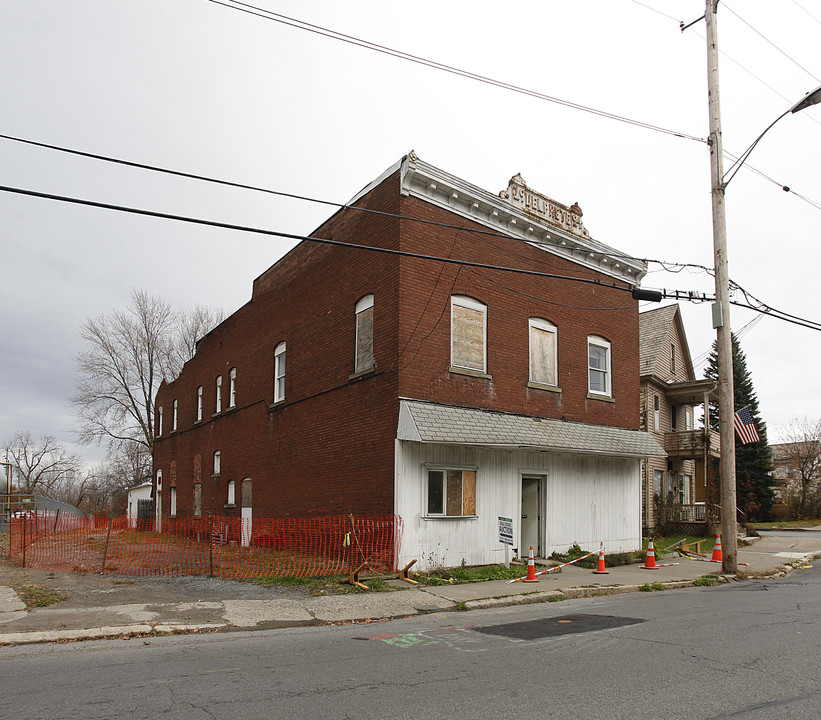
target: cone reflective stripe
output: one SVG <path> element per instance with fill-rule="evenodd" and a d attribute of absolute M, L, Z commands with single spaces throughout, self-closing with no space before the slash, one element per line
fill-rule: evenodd
<path fill-rule="evenodd" d="M 655 570 L 659 569 L 656 564 L 655 554 L 653 541 L 652 538 L 649 542 L 646 558 L 645 565 L 639 567 L 642 569 L 646 569 Z"/>
<path fill-rule="evenodd" d="M 533 548 L 534 547 L 530 546 L 529 558 L 528 560 L 527 575 L 523 582 L 534 582 L 538 583 L 539 581 L 535 573 L 535 564 L 534 559 Z"/>
<path fill-rule="evenodd" d="M 597 569 L 593 571 L 596 574 L 609 574 L 609 571 L 606 570 L 605 563 L 604 551 L 603 542 L 601 542 Z"/>
<path fill-rule="evenodd" d="M 711 559 L 711 562 L 723 562 L 722 548 L 721 543 L 721 535 L 720 532 L 717 536 L 716 541 Z"/>

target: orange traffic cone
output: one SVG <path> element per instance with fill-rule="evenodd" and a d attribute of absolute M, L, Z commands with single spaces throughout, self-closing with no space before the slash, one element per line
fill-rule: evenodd
<path fill-rule="evenodd" d="M 534 547 L 530 546 L 530 551 L 529 555 L 527 571 L 527 575 L 523 582 L 534 582 L 538 583 L 539 581 L 535 573 L 535 564 L 534 559 L 533 548 Z"/>
<path fill-rule="evenodd" d="M 716 562 L 720 563 L 723 562 L 722 548 L 721 543 L 721 536 L 720 532 L 717 536 L 711 559 L 711 562 Z"/>
<path fill-rule="evenodd" d="M 652 538 L 649 542 L 649 546 L 647 552 L 645 565 L 639 567 L 642 569 L 648 569 L 655 570 L 659 569 L 656 565 L 655 552 Z"/>
<path fill-rule="evenodd" d="M 605 567 L 605 561 L 603 543 L 602 541 L 600 548 L 600 550 L 597 569 L 592 572 L 598 574 L 609 574 Z"/>

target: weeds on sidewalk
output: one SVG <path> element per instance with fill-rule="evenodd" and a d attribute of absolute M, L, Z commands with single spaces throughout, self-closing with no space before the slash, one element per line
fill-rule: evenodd
<path fill-rule="evenodd" d="M 56 592 L 41 587 L 36 585 L 25 585 L 15 589 L 21 600 L 26 604 L 27 608 L 43 607 L 47 607 L 63 600 L 67 599 L 67 597 Z"/>

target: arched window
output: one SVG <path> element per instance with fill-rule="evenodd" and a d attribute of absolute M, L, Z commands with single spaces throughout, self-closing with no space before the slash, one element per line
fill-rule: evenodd
<path fill-rule="evenodd" d="M 470 297 L 454 295 L 451 299 L 451 366 L 455 368 L 467 369 L 482 373 L 487 372 L 486 351 L 487 306 Z"/>
<path fill-rule="evenodd" d="M 588 364 L 589 390 L 590 394 L 610 397 L 612 393 L 611 368 L 611 343 L 600 336 L 588 336 Z"/>
<path fill-rule="evenodd" d="M 222 375 L 216 377 L 216 392 L 215 413 L 220 413 L 222 409 Z"/>
<path fill-rule="evenodd" d="M 231 408 L 235 407 L 236 403 L 236 368 L 232 368 L 230 371 L 229 380 L 229 399 L 228 406 Z"/>
<path fill-rule="evenodd" d="M 221 455 L 220 451 L 216 451 L 213 456 L 213 475 L 217 476 L 220 475 L 221 469 Z"/>
<path fill-rule="evenodd" d="M 285 400 L 285 384 L 286 362 L 286 343 L 282 342 L 277 345 L 275 350 L 274 389 L 274 402 L 280 402 Z"/>
<path fill-rule="evenodd" d="M 163 432 L 163 408 L 164 407 L 160 406 L 157 411 L 157 436 L 161 436 Z"/>
<path fill-rule="evenodd" d="M 541 318 L 529 318 L 529 327 L 530 382 L 550 386 L 557 386 L 557 329 L 555 325 Z"/>
<path fill-rule="evenodd" d="M 373 351 L 373 318 L 374 296 L 370 294 L 360 299 L 356 304 L 355 313 L 356 322 L 355 355 L 355 373 L 364 372 L 373 368 L 374 364 Z"/>

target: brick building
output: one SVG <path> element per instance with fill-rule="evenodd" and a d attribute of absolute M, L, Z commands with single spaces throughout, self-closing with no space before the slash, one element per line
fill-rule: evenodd
<path fill-rule="evenodd" d="M 501 194 L 492 194 L 419 160 L 412 152 L 355 196 L 310 236 L 334 243 L 303 241 L 255 280 L 251 300 L 201 340 L 179 377 L 158 390 L 154 469 L 157 517 L 205 514 L 278 517 L 347 513 L 398 513 L 406 525 L 400 561 L 418 558 L 421 565 L 495 562 L 504 556 L 498 537 L 498 516 L 513 518 L 515 545 L 544 555 L 577 542 L 591 548 L 604 541 L 608 551 L 632 550 L 641 543 L 641 461 L 665 453 L 649 434 L 639 431 L 639 324 L 637 303 L 630 295 L 646 271 L 643 263 L 625 258 L 587 235 L 578 206 L 567 207 L 530 190 L 518 175 Z M 387 249 L 381 253 L 345 244 Z"/>

